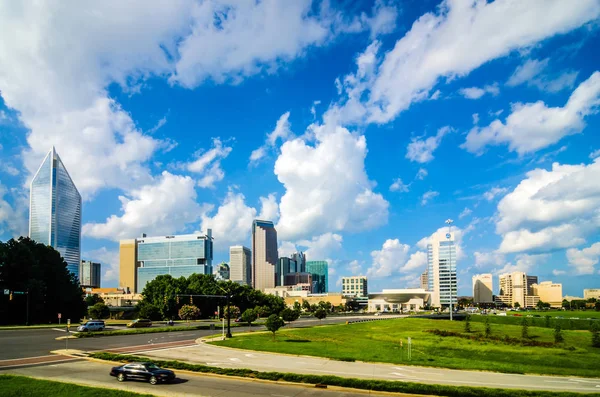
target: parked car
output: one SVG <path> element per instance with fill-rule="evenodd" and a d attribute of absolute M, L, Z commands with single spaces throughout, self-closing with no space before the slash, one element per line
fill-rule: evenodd
<path fill-rule="evenodd" d="M 77 331 L 80 332 L 101 331 L 105 330 L 105 322 L 101 320 L 91 320 L 77 327 Z"/>
<path fill-rule="evenodd" d="M 237 318 L 233 321 L 237 323 L 242 322 L 242 318 L 240 317 Z"/>
<path fill-rule="evenodd" d="M 110 374 L 111 376 L 115 376 L 120 383 L 127 380 L 134 380 L 147 381 L 151 384 L 154 385 L 161 382 L 168 383 L 174 380 L 176 376 L 173 371 L 160 368 L 153 363 L 149 362 L 144 362 L 140 363 L 131 363 L 112 368 Z"/>
<path fill-rule="evenodd" d="M 153 326 L 152 325 L 152 323 L 150 320 L 146 319 L 137 319 L 127 324 L 127 327 L 130 328 L 149 327 Z"/>

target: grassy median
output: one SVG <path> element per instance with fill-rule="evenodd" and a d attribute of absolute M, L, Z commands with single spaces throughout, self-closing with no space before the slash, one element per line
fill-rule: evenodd
<path fill-rule="evenodd" d="M 584 395 L 581 393 L 500 389 L 460 386 L 434 385 L 409 382 L 347 378 L 337 376 L 288 373 L 276 372 L 264 372 L 247 369 L 224 368 L 193 364 L 177 361 L 163 361 L 140 356 L 123 355 L 107 353 L 92 353 L 91 357 L 110 361 L 127 362 L 137 361 L 141 362 L 152 361 L 161 367 L 177 370 L 186 370 L 201 373 L 209 373 L 230 376 L 234 376 L 276 381 L 283 381 L 299 383 L 326 385 L 373 391 L 445 396 L 450 397 L 577 397 Z M 586 394 L 586 396 L 600 397 L 600 393 Z"/>
<path fill-rule="evenodd" d="M 142 394 L 117 390 L 92 387 L 83 386 L 67 383 L 37 379 L 23 376 L 7 375 L 0 375 L 0 396 L 21 397 L 37 396 L 58 397 L 68 396 L 71 397 L 87 397 L 91 396 L 114 397 L 130 397 L 153 396 L 149 394 Z"/>
<path fill-rule="evenodd" d="M 352 361 L 380 362 L 459 369 L 480 370 L 510 373 L 564 375 L 571 376 L 600 377 L 600 349 L 591 347 L 591 333 L 587 331 L 563 331 L 564 343 L 554 345 L 554 328 L 529 327 L 529 338 L 522 343 L 520 326 L 491 324 L 492 338 L 502 339 L 506 336 L 507 340 L 486 340 L 483 336 L 485 324 L 471 323 L 472 333 L 464 332 L 464 322 L 408 318 L 344 325 L 334 325 L 302 329 L 283 329 L 278 332 L 274 341 L 270 333 L 239 335 L 232 339 L 212 342 L 217 345 L 253 350 L 325 357 L 334 359 Z M 436 329 L 459 333 L 461 336 L 439 336 L 429 332 Z M 412 360 L 407 359 L 407 337 L 412 338 Z M 538 343 L 552 347 L 527 346 Z"/>

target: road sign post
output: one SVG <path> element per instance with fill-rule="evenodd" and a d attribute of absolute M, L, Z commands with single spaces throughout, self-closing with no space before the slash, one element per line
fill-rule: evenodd
<path fill-rule="evenodd" d="M 407 351 L 408 357 L 407 355 L 408 360 L 411 360 L 411 352 L 412 342 L 410 337 L 408 337 L 408 353 Z"/>
<path fill-rule="evenodd" d="M 61 313 L 58 313 L 58 322 L 60 326 L 61 323 Z"/>
<path fill-rule="evenodd" d="M 70 333 L 70 319 L 67 319 L 67 331 L 66 333 L 67 335 L 65 339 L 66 346 L 66 350 L 68 350 L 68 341 Z"/>

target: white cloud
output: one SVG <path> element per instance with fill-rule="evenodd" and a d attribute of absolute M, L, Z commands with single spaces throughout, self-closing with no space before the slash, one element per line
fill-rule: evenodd
<path fill-rule="evenodd" d="M 214 188 L 214 184 L 224 178 L 225 174 L 221 167 L 221 161 L 227 157 L 232 152 L 232 147 L 224 146 L 219 138 L 213 138 L 213 148 L 203 153 L 201 152 L 197 154 L 197 159 L 185 165 L 185 170 L 203 175 L 197 182 L 198 186 L 205 188 Z"/>
<path fill-rule="evenodd" d="M 278 255 L 280 257 L 289 257 L 295 252 L 297 252 L 297 248 L 295 244 L 293 242 L 287 241 L 283 241 L 279 240 Z"/>
<path fill-rule="evenodd" d="M 451 233 L 454 235 L 454 243 L 456 247 L 457 259 L 460 260 L 465 258 L 464 251 L 462 243 L 465 235 L 466 235 L 472 230 L 468 228 L 464 230 L 458 227 L 452 227 Z M 420 250 L 426 250 L 427 246 L 434 237 L 443 241 L 445 237 L 448 232 L 448 227 L 440 227 L 433 233 L 429 236 L 423 238 L 418 241 L 416 245 Z"/>
<path fill-rule="evenodd" d="M 358 275 L 362 273 L 362 263 L 357 260 L 352 260 L 348 265 L 348 269 L 352 275 Z"/>
<path fill-rule="evenodd" d="M 507 82 L 507 86 L 516 86 L 524 83 L 529 86 L 533 86 L 543 91 L 552 92 L 558 92 L 566 88 L 572 88 L 578 75 L 578 71 L 566 71 L 562 73 L 557 77 L 553 77 L 542 73 L 547 67 L 549 62 L 549 58 L 541 60 L 528 59 L 524 64 L 519 66 L 511 76 Z"/>
<path fill-rule="evenodd" d="M 409 245 L 400 243 L 399 239 L 389 239 L 384 242 L 381 250 L 375 250 L 370 253 L 373 261 L 371 266 L 367 272 L 367 276 L 374 279 L 388 277 L 394 273 L 400 271 L 406 261 L 410 247 Z"/>
<path fill-rule="evenodd" d="M 458 91 L 463 96 L 468 99 L 478 99 L 487 93 L 492 94 L 490 95 L 497 96 L 499 93 L 499 88 L 497 82 L 491 85 L 487 85 L 482 88 L 477 87 L 473 87 L 463 88 Z"/>
<path fill-rule="evenodd" d="M 422 180 L 428 175 L 428 173 L 426 169 L 422 168 L 420 168 L 417 173 L 415 177 L 415 179 Z"/>
<path fill-rule="evenodd" d="M 428 262 L 426 253 L 422 251 L 418 251 L 410 255 L 409 259 L 406 263 L 401 269 L 402 272 L 407 272 L 420 269 L 423 270 L 425 266 Z"/>
<path fill-rule="evenodd" d="M 401 178 L 396 178 L 390 186 L 389 190 L 393 192 L 399 191 L 397 192 L 408 192 L 409 190 L 410 184 L 404 184 Z"/>
<path fill-rule="evenodd" d="M 445 1 L 432 13 L 424 14 L 380 61 L 377 56 L 379 45 L 370 45 L 373 61 L 367 70 L 359 68 L 356 74 L 344 77 L 342 88 L 345 92 L 345 101 L 329 110 L 346 123 L 359 122 L 387 123 L 413 103 L 430 98 L 431 92 L 442 78 L 451 79 L 464 76 L 485 63 L 497 58 L 508 55 L 511 51 L 528 48 L 540 41 L 558 34 L 564 34 L 600 16 L 600 4 L 593 0 L 567 3 L 561 0 L 549 1 L 541 0 L 516 3 L 510 1 L 478 2 L 474 1 Z M 546 15 L 540 24 L 539 15 Z"/>
<path fill-rule="evenodd" d="M 600 72 L 595 72 L 586 81 L 582 82 L 572 94 L 564 107 L 548 107 L 541 101 L 526 104 L 518 103 L 512 105 L 512 112 L 506 119 L 505 124 L 497 119 L 488 126 L 481 128 L 476 126 L 471 129 L 462 147 L 472 153 L 481 154 L 485 146 L 508 144 L 509 150 L 521 155 L 539 150 L 557 142 L 566 136 L 582 132 L 585 127 L 584 118 L 591 114 L 595 114 L 600 103 Z"/>
<path fill-rule="evenodd" d="M 484 199 L 488 201 L 493 201 L 496 196 L 500 196 L 508 191 L 508 188 L 493 187 L 488 191 L 483 194 Z"/>
<path fill-rule="evenodd" d="M 473 125 L 474 123 L 475 125 L 479 123 L 479 114 L 477 113 L 476 113 L 472 114 Z"/>
<path fill-rule="evenodd" d="M 310 111 L 313 117 L 313 121 L 316 117 L 316 106 L 322 103 L 321 102 L 320 100 L 315 100 L 312 105 Z"/>
<path fill-rule="evenodd" d="M 103 247 L 98 249 L 89 251 L 82 253 L 82 259 L 89 260 L 100 263 L 103 271 L 102 273 L 101 280 L 103 284 L 109 281 L 119 281 L 120 265 L 119 253 L 118 250 L 113 250 Z"/>
<path fill-rule="evenodd" d="M 279 207 L 276 198 L 275 194 L 271 193 L 266 197 L 260 197 L 259 199 L 261 203 L 261 211 L 258 218 L 264 220 L 268 220 L 276 222 L 279 217 Z"/>
<path fill-rule="evenodd" d="M 325 233 L 321 235 L 313 237 L 311 240 L 302 240 L 297 242 L 296 244 L 303 247 L 308 247 L 305 251 L 307 261 L 318 260 L 331 260 L 333 254 L 341 250 L 343 239 L 341 235 L 333 233 Z"/>
<path fill-rule="evenodd" d="M 465 208 L 459 215 L 459 219 L 461 219 L 465 217 L 470 215 L 472 212 L 472 210 L 467 207 L 465 207 Z"/>
<path fill-rule="evenodd" d="M 595 266 L 598 262 L 600 258 L 600 243 L 595 243 L 590 246 L 581 250 L 574 248 L 569 249 L 566 251 L 566 255 L 569 262 L 569 266 L 573 268 L 577 274 L 595 274 Z"/>
<path fill-rule="evenodd" d="M 167 117 L 166 115 L 158 121 L 159 122 L 146 132 L 149 134 L 153 134 L 161 128 L 167 123 Z"/>
<path fill-rule="evenodd" d="M 485 268 L 495 266 L 495 267 L 502 266 L 505 262 L 505 256 L 496 252 L 484 252 L 474 251 L 475 266 L 478 268 Z"/>
<path fill-rule="evenodd" d="M 429 191 L 425 193 L 424 193 L 421 198 L 421 205 L 425 205 L 432 199 L 438 196 L 439 196 L 439 192 L 435 191 Z"/>
<path fill-rule="evenodd" d="M 558 276 L 565 275 L 566 273 L 566 271 L 562 270 L 554 269 L 552 272 L 553 275 Z"/>
<path fill-rule="evenodd" d="M 197 196 L 194 186 L 194 180 L 188 176 L 178 176 L 165 171 L 151 184 L 145 185 L 138 189 L 133 189 L 128 196 L 118 196 L 121 203 L 121 216 L 113 215 L 106 219 L 106 223 L 86 223 L 81 230 L 84 236 L 107 239 L 117 241 L 124 239 L 134 238 L 144 233 L 151 235 L 165 235 L 183 231 L 186 226 L 199 220 L 208 209 L 208 206 L 200 206 L 196 201 Z"/>
<path fill-rule="evenodd" d="M 596 150 L 591 153 L 590 153 L 589 157 L 590 159 L 594 159 L 598 157 L 600 157 L 600 149 Z"/>
<path fill-rule="evenodd" d="M 280 201 L 280 210 L 281 216 L 276 228 L 282 239 L 292 240 L 328 232 L 345 231 L 359 231 L 371 229 L 387 223 L 389 203 L 379 194 L 372 191 L 374 183 L 370 181 L 366 173 L 364 162 L 367 151 L 366 140 L 364 136 L 352 134 L 347 129 L 337 126 L 332 128 L 327 124 L 310 126 L 307 135 L 284 143 L 274 169 L 276 175 L 286 190 Z"/>
<path fill-rule="evenodd" d="M 433 153 L 441 143 L 443 137 L 448 133 L 452 131 L 452 127 L 446 126 L 439 129 L 438 130 L 435 136 L 431 136 L 424 140 L 420 138 L 412 138 L 407 148 L 406 158 L 412 161 L 422 163 L 426 163 L 434 159 Z"/>
<path fill-rule="evenodd" d="M 290 112 L 288 111 L 281 116 L 278 120 L 275 128 L 272 132 L 268 133 L 264 145 L 255 150 L 251 152 L 250 160 L 251 164 L 256 162 L 264 157 L 267 153 L 269 149 L 275 147 L 279 138 L 283 142 L 294 136 L 293 135 L 291 129 L 291 124 L 289 121 Z"/>
<path fill-rule="evenodd" d="M 587 236 L 596 231 L 600 225 L 600 188 L 595 181 L 600 180 L 600 159 L 596 159 L 591 165 L 562 165 L 554 162 L 551 170 L 537 169 L 530 171 L 514 190 L 502 198 L 498 205 L 496 232 L 502 236 L 502 242 L 499 251 L 504 253 L 530 251 L 549 251 L 555 249 L 572 247 L 584 243 Z"/>
<path fill-rule="evenodd" d="M 0 237 L 7 233 L 11 237 L 27 236 L 28 232 L 29 195 L 22 190 L 14 188 L 9 191 L 0 181 Z M 6 196 L 10 194 L 12 204 L 8 202 Z"/>
<path fill-rule="evenodd" d="M 528 273 L 532 272 L 537 266 L 543 262 L 548 260 L 549 255 L 543 254 L 535 255 L 521 254 L 517 255 L 515 264 L 507 263 L 501 268 L 497 268 L 493 271 L 496 275 L 500 275 L 505 273 L 509 273 L 517 271 Z"/>

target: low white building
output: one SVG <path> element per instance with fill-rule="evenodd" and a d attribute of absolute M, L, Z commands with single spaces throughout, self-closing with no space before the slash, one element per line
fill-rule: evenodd
<path fill-rule="evenodd" d="M 426 304 L 431 300 L 431 292 L 421 288 L 415 288 L 413 289 L 385 289 L 380 292 L 372 293 L 368 294 L 368 312 L 390 312 L 413 311 L 419 311 L 423 309 Z"/>

